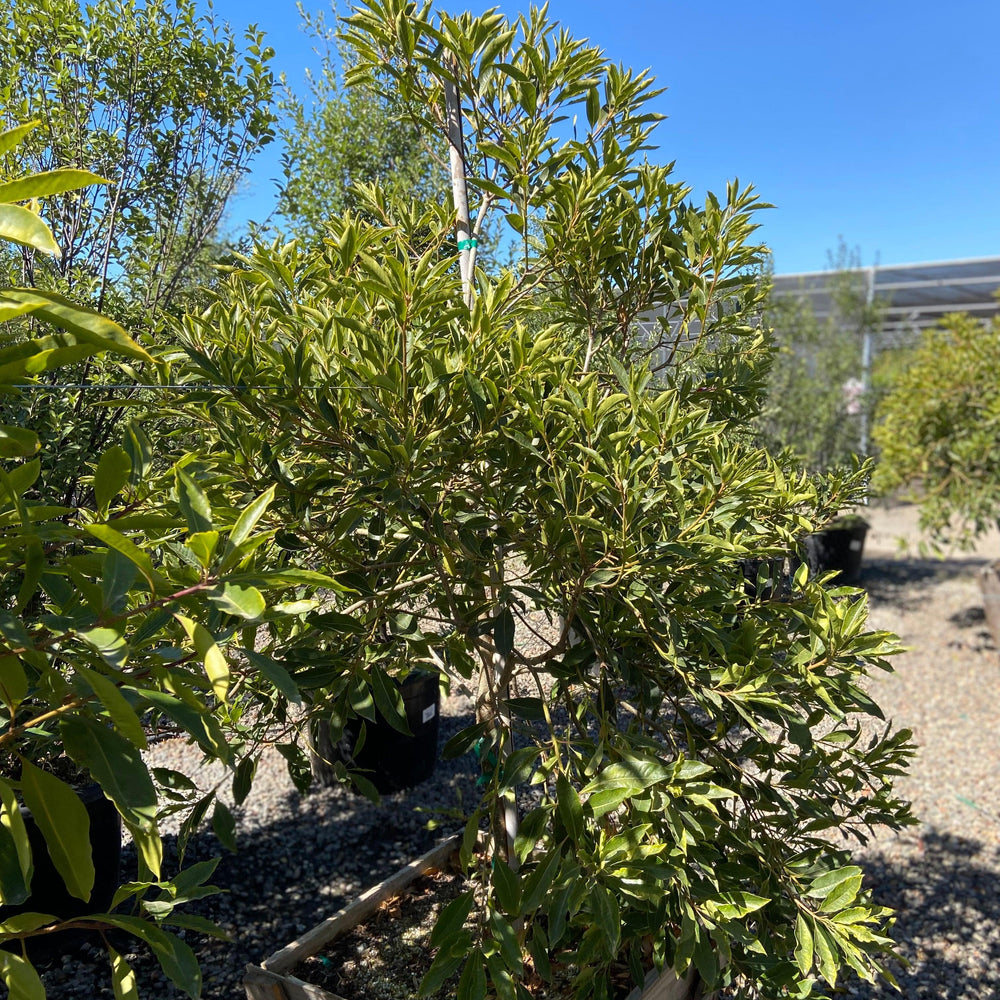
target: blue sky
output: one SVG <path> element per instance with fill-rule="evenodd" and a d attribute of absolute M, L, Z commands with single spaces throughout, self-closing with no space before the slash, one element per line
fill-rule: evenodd
<path fill-rule="evenodd" d="M 657 159 L 676 162 L 676 176 L 692 186 L 696 195 L 725 189 L 727 178 L 750 182 L 777 208 L 761 214 L 763 239 L 771 246 L 777 273 L 824 270 L 841 236 L 866 265 L 1000 255 L 1000 4 L 994 0 L 955 0 L 947 5 L 920 0 L 840 0 L 658 0 L 550 0 L 550 13 L 578 36 L 588 37 L 616 61 L 653 71 L 665 91 L 656 108 L 669 117 L 659 126 Z M 301 33 L 294 0 L 214 0 L 215 15 L 239 28 L 256 21 L 276 50 L 275 67 L 285 72 L 292 87 L 303 89 L 304 69 L 317 63 L 310 40 Z M 280 169 L 274 146 L 255 166 L 249 190 L 234 208 L 234 219 L 267 215 Z M 506 0 L 500 6 L 511 15 L 524 7 Z"/>

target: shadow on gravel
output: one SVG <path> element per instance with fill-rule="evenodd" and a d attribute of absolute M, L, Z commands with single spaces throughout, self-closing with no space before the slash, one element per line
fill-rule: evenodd
<path fill-rule="evenodd" d="M 953 835 L 929 831 L 905 857 L 873 858 L 862 862 L 876 901 L 897 910 L 898 917 L 893 936 L 910 967 L 893 969 L 902 990 L 899 994 L 887 984 L 870 985 L 854 979 L 847 986 L 847 995 L 865 1000 L 935 998 L 954 1000 L 977 1000 L 1000 996 L 1000 895 L 996 873 L 1000 870 L 1000 848 Z"/>
<path fill-rule="evenodd" d="M 969 557 L 968 558 L 928 559 L 873 559 L 865 561 L 860 584 L 868 593 L 872 604 L 885 603 L 907 610 L 919 609 L 932 585 L 944 581 L 964 577 L 973 577 L 991 561 L 985 558 Z"/>
<path fill-rule="evenodd" d="M 237 853 L 226 852 L 207 824 L 188 840 L 184 866 L 222 856 L 210 883 L 228 891 L 184 905 L 181 912 L 200 915 L 221 924 L 233 937 L 225 943 L 191 931 L 180 932 L 199 957 L 204 979 L 203 1000 L 235 1000 L 243 995 L 242 980 L 246 964 L 259 962 L 341 908 L 363 890 L 384 879 L 463 825 L 459 820 L 431 810 L 433 806 L 472 806 L 476 765 L 471 755 L 448 762 L 439 759 L 431 779 L 410 789 L 384 796 L 379 806 L 340 787 L 319 789 L 303 797 L 291 788 L 285 798 L 280 819 L 259 827 L 239 820 L 241 812 L 252 812 L 252 793 L 243 810 L 237 810 Z M 50 964 L 43 976 L 51 1000 L 113 997 L 108 961 L 103 949 L 87 946 L 78 953 Z M 142 1000 L 182 1000 L 183 995 L 165 979 L 156 960 L 135 938 L 115 933 L 111 941 L 134 967 Z M 473 721 L 470 716 L 442 718 L 439 745 Z M 177 871 L 177 836 L 164 835 L 164 874 Z M 123 853 L 123 875 L 126 880 L 136 877 L 136 856 L 130 843 Z M 427 830 L 430 818 L 439 817 L 440 829 Z"/>

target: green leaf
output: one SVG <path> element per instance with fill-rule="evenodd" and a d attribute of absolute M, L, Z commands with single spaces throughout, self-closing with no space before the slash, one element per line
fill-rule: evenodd
<path fill-rule="evenodd" d="M 26 135 L 39 126 L 40 122 L 35 120 L 11 128 L 0 133 L 0 154 L 9 152 L 22 142 Z"/>
<path fill-rule="evenodd" d="M 111 182 L 89 171 L 71 168 L 60 168 L 53 170 L 35 173 L 31 175 L 0 183 L 0 203 L 20 202 L 75 190 L 95 184 L 110 184 Z"/>
<path fill-rule="evenodd" d="M 257 618 L 266 611 L 266 603 L 260 591 L 254 587 L 227 583 L 206 592 L 206 596 L 224 613 L 233 615 L 250 620 Z"/>
<path fill-rule="evenodd" d="M 7 783 L 0 780 L 0 903 L 14 905 L 21 903 L 28 898 L 33 867 L 27 831 L 14 791 Z"/>
<path fill-rule="evenodd" d="M 527 915 L 532 914 L 540 907 L 547 896 L 551 885 L 558 871 L 562 858 L 559 850 L 552 850 L 545 856 L 544 860 L 535 867 L 524 881 L 522 893 L 522 914 Z"/>
<path fill-rule="evenodd" d="M 0 949 L 0 975 L 8 988 L 8 1000 L 45 1000 L 46 994 L 40 977 L 28 960 L 18 955 Z"/>
<path fill-rule="evenodd" d="M 530 745 L 516 750 L 503 760 L 502 783 L 504 788 L 514 788 L 527 782 L 535 767 L 540 752 L 537 746 Z"/>
<path fill-rule="evenodd" d="M 446 760 L 453 759 L 471 751 L 475 745 L 488 729 L 488 723 L 477 723 L 461 730 L 447 741 L 441 751 L 442 758 Z"/>
<path fill-rule="evenodd" d="M 440 948 L 427 972 L 422 979 L 418 988 L 418 997 L 426 997 L 436 992 L 452 974 L 456 971 L 468 954 L 472 941 L 472 935 L 467 931 L 462 931 L 449 948 L 444 947 Z"/>
<path fill-rule="evenodd" d="M 35 212 L 21 206 L 9 204 L 0 204 L 0 240 L 6 240 L 41 251 L 55 257 L 61 257 L 61 250 L 56 243 L 48 226 Z"/>
<path fill-rule="evenodd" d="M 797 965 L 803 976 L 808 976 L 812 968 L 814 947 L 812 934 L 807 921 L 801 912 L 797 913 L 795 933 L 796 946 L 794 954 Z"/>
<path fill-rule="evenodd" d="M 112 983 L 115 1000 L 139 1000 L 139 996 L 135 974 L 130 966 L 123 957 L 119 954 L 109 944 L 108 953 L 112 971 Z"/>
<path fill-rule="evenodd" d="M 521 902 L 521 887 L 519 878 L 502 858 L 496 857 L 493 862 L 492 869 L 492 879 L 497 901 L 504 912 L 513 917 L 519 915 Z"/>
<path fill-rule="evenodd" d="M 411 732 L 405 716 L 405 708 L 399 687 L 378 664 L 372 664 L 369 673 L 372 693 L 377 710 L 387 722 L 395 729 L 404 735 L 411 736 Z"/>
<path fill-rule="evenodd" d="M 0 695 L 11 716 L 15 713 L 17 707 L 26 696 L 29 690 L 28 680 L 19 657 L 12 655 L 0 656 Z"/>
<path fill-rule="evenodd" d="M 151 590 L 155 590 L 154 572 L 151 560 L 148 554 L 142 550 L 129 539 L 107 524 L 90 524 L 85 526 L 86 531 L 105 545 L 117 551 L 131 561 L 139 570 L 147 581 Z"/>
<path fill-rule="evenodd" d="M 230 681 L 229 665 L 211 633 L 203 626 L 182 615 L 176 614 L 173 616 L 181 623 L 203 662 L 207 676 L 212 684 L 213 691 L 220 701 L 226 701 Z"/>
<path fill-rule="evenodd" d="M 704 904 L 706 911 L 713 919 L 734 920 L 740 920 L 768 904 L 769 899 L 744 891 L 737 890 L 720 894 L 706 900 Z"/>
<path fill-rule="evenodd" d="M 584 830 L 583 807 L 580 797 L 575 787 L 564 774 L 559 774 L 556 784 L 557 814 L 573 843 L 578 845 L 583 837 Z"/>
<path fill-rule="evenodd" d="M 862 874 L 860 871 L 845 878 L 834 886 L 822 901 L 819 908 L 820 912 L 833 913 L 850 906 L 856 898 L 862 884 Z"/>
<path fill-rule="evenodd" d="M 596 819 L 618 808 L 626 799 L 639 794 L 658 781 L 669 781 L 673 774 L 655 761 L 630 760 L 612 764 L 602 770 L 598 776 L 583 789 L 583 793 L 589 796 L 587 803 Z"/>
<path fill-rule="evenodd" d="M 197 532 L 188 536 L 185 543 L 187 547 L 194 555 L 203 569 L 208 569 L 220 536 L 218 530 L 209 532 Z"/>
<path fill-rule="evenodd" d="M 78 765 L 87 769 L 129 825 L 150 831 L 155 823 L 157 804 L 156 791 L 139 749 L 116 731 L 85 718 L 72 716 L 61 721 L 60 731 L 68 753 Z"/>
<path fill-rule="evenodd" d="M 108 351 L 155 364 L 154 359 L 117 324 L 96 312 L 78 305 L 56 293 L 40 289 L 6 288 L 1 292 L 6 306 L 12 303 L 25 306 L 38 318 L 66 330 L 83 343 L 89 344 L 97 351 Z"/>
<path fill-rule="evenodd" d="M 494 911 L 490 914 L 490 923 L 494 939 L 499 946 L 504 961 L 509 969 L 519 974 L 522 967 L 521 951 L 519 942 L 512 925 L 501 913 Z"/>
<path fill-rule="evenodd" d="M 89 837 L 90 821 L 86 808 L 73 790 L 58 778 L 36 767 L 24 758 L 20 758 L 22 764 L 21 789 L 25 803 L 44 838 L 51 859 L 71 895 L 88 902 L 94 885 L 95 873 Z"/>
<path fill-rule="evenodd" d="M 254 528 L 267 508 L 273 501 L 276 487 L 272 486 L 254 500 L 240 515 L 229 534 L 228 542 L 235 552 L 250 536 Z"/>
<path fill-rule="evenodd" d="M 181 726 L 189 735 L 193 736 L 206 752 L 227 762 L 231 759 L 232 752 L 218 723 L 207 710 L 199 711 L 172 695 L 152 688 L 137 692 Z"/>
<path fill-rule="evenodd" d="M 30 934 L 41 927 L 58 922 L 60 918 L 51 914 L 29 912 L 16 915 L 0 923 L 0 936 L 7 937 L 13 937 Z"/>
<path fill-rule="evenodd" d="M 19 458 L 33 455 L 40 450 L 40 442 L 36 433 L 30 430 L 10 425 L 0 425 L 0 457 L 7 458 Z"/>
<path fill-rule="evenodd" d="M 453 943 L 460 933 L 472 909 L 475 899 L 474 891 L 470 889 L 449 902 L 441 911 L 432 930 L 430 937 L 430 946 L 450 950 Z"/>
<path fill-rule="evenodd" d="M 250 663 L 254 667 L 279 691 L 290 701 L 296 704 L 301 704 L 301 695 L 298 688 L 284 664 L 268 656 L 249 649 L 243 649 L 242 653 L 246 656 Z"/>
<path fill-rule="evenodd" d="M 139 869 L 140 877 L 155 880 L 160 880 L 163 857 L 163 842 L 155 825 L 151 828 L 135 826 L 129 826 L 130 832 L 138 850 Z"/>
<path fill-rule="evenodd" d="M 146 942 L 152 950 L 165 974 L 177 987 L 195 1000 L 199 997 L 201 990 L 201 973 L 196 956 L 189 946 L 178 937 L 138 917 L 110 914 L 102 918 L 105 922 L 129 932 Z"/>
<path fill-rule="evenodd" d="M 234 802 L 238 806 L 243 804 L 251 789 L 258 762 L 256 757 L 250 756 L 241 760 L 235 771 L 233 779 L 233 790 Z"/>
<path fill-rule="evenodd" d="M 119 614 L 125 610 L 126 599 L 129 591 L 134 584 L 138 569 L 134 562 L 116 549 L 109 548 L 104 560 L 102 583 L 103 610 L 112 614 Z"/>
<path fill-rule="evenodd" d="M 515 621 L 512 613 L 508 608 L 504 608 L 498 614 L 495 620 L 493 634 L 495 647 L 501 655 L 508 656 L 513 652 L 515 639 Z"/>
<path fill-rule="evenodd" d="M 825 981 L 833 988 L 836 984 L 838 968 L 836 945 L 835 941 L 822 924 L 816 924 L 814 935 L 814 948 L 820 974 Z"/>
<path fill-rule="evenodd" d="M 100 515 L 105 518 L 111 502 L 121 491 L 128 482 L 132 469 L 132 462 L 127 452 L 119 445 L 114 445 L 106 450 L 102 455 L 94 475 L 94 486 L 97 508 Z"/>
<path fill-rule="evenodd" d="M 138 716 L 128 701 L 114 682 L 102 674 L 78 663 L 75 668 L 77 673 L 84 678 L 100 700 L 114 724 L 117 731 L 138 748 L 142 750 L 147 749 L 146 733 Z"/>
<path fill-rule="evenodd" d="M 233 852 L 237 852 L 237 845 L 235 837 L 235 830 L 236 826 L 235 819 L 231 812 L 225 804 L 217 800 L 213 812 L 212 823 L 213 831 L 224 847 Z"/>
<path fill-rule="evenodd" d="M 482 950 L 477 948 L 469 956 L 463 969 L 458 986 L 456 1000 L 485 1000 L 487 989 L 487 983 Z"/>
<path fill-rule="evenodd" d="M 109 628 L 99 628 L 79 633 L 79 638 L 95 649 L 101 656 L 113 669 L 120 670 L 124 669 L 128 659 L 129 648 L 124 638 L 117 630 Z"/>
<path fill-rule="evenodd" d="M 606 886 L 596 885 L 591 890 L 588 895 L 596 925 L 600 930 L 604 939 L 606 955 L 613 957 L 617 954 L 621 929 L 621 916 L 618 903 L 614 895 Z"/>
<path fill-rule="evenodd" d="M 210 531 L 214 528 L 211 509 L 206 496 L 194 479 L 181 469 L 177 469 L 175 473 L 177 495 L 179 503 L 187 524 L 189 533 L 197 533 Z"/>
<path fill-rule="evenodd" d="M 862 870 L 856 866 L 845 866 L 823 874 L 813 880 L 807 894 L 814 898 L 826 898 L 834 888 L 846 881 L 852 881 L 862 876 Z"/>

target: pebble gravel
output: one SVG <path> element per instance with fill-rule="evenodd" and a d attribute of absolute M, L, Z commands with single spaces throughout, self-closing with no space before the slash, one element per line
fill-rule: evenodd
<path fill-rule="evenodd" d="M 901 994 L 884 984 L 873 986 L 854 980 L 838 984 L 844 996 L 874 1000 L 887 997 L 980 1000 L 1000 997 L 1000 724 L 1000 656 L 985 624 L 976 576 L 989 559 L 1000 557 L 1000 538 L 988 536 L 975 552 L 952 554 L 943 560 L 897 551 L 899 537 L 915 538 L 915 514 L 911 507 L 871 508 L 862 583 L 871 597 L 870 625 L 898 632 L 909 649 L 896 659 L 896 673 L 872 679 L 874 697 L 897 727 L 910 727 L 922 751 L 900 787 L 922 822 L 899 834 L 883 833 L 855 852 L 878 901 L 899 911 L 894 935 L 908 965 L 897 970 Z M 470 758 L 439 762 L 432 781 L 383 798 L 381 807 L 339 788 L 317 790 L 304 797 L 295 790 L 277 753 L 263 758 L 250 797 L 237 812 L 237 854 L 226 853 L 209 830 L 191 837 L 186 862 L 223 855 L 213 882 L 228 892 L 196 902 L 189 909 L 219 922 L 233 938 L 228 943 L 185 932 L 203 965 L 205 998 L 239 1000 L 244 966 L 261 961 L 440 839 L 450 827 L 447 813 L 473 794 L 474 764 Z M 43 977 L 50 999 L 114 997 L 105 953 L 87 945 L 81 952 L 51 961 Z M 117 943 L 136 971 L 143 1000 L 179 1000 L 184 995 L 163 977 L 156 962 L 128 937 Z M 199 766 L 197 754 L 178 740 L 156 746 L 157 764 L 182 769 L 203 787 L 211 787 L 220 774 Z M 441 741 L 471 722 L 470 702 L 459 696 L 442 706 Z M 166 869 L 176 862 L 176 837 L 168 831 Z M 135 867 L 134 852 L 126 848 L 126 864 Z M 433 816 L 443 824 L 434 831 L 426 827 Z"/>

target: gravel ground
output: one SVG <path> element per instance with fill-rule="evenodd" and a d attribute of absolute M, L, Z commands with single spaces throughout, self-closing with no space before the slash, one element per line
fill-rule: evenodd
<path fill-rule="evenodd" d="M 899 911 L 894 935 L 910 967 L 897 970 L 902 997 L 977 1000 L 1000 997 L 1000 732 L 996 709 L 1000 688 L 1000 657 L 985 623 L 977 580 L 978 570 L 1000 555 L 1000 536 L 984 537 L 974 553 L 950 553 L 944 560 L 920 558 L 917 552 L 900 553 L 898 538 L 918 539 L 913 507 L 872 507 L 862 580 L 871 602 L 870 625 L 899 633 L 909 650 L 896 659 L 896 673 L 873 678 L 871 689 L 887 718 L 912 730 L 920 752 L 899 789 L 911 800 L 920 824 L 897 835 L 886 833 L 855 853 L 878 900 Z M 846 995 L 868 999 L 900 996 L 890 986 L 849 983 Z"/>
<path fill-rule="evenodd" d="M 975 572 L 1000 551 L 1000 538 L 986 538 L 978 550 L 937 561 L 898 551 L 898 537 L 917 538 L 912 507 L 871 508 L 862 583 L 871 596 L 871 626 L 897 631 L 910 649 L 896 660 L 897 673 L 873 679 L 875 698 L 898 727 L 911 727 L 922 751 L 903 787 L 922 823 L 899 835 L 884 834 L 856 853 L 879 900 L 900 911 L 895 935 L 910 966 L 898 972 L 903 999 L 930 997 L 963 1000 L 1000 997 L 1000 737 L 994 706 L 1000 693 L 1000 658 L 985 626 Z M 453 808 L 472 792 L 472 765 L 467 759 L 439 763 L 433 782 L 385 797 L 380 808 L 340 789 L 321 789 L 302 799 L 290 784 L 283 760 L 275 755 L 263 759 L 250 797 L 238 812 L 238 854 L 226 854 L 209 831 L 191 838 L 188 863 L 223 854 L 214 882 L 229 889 L 190 908 L 219 922 L 233 937 L 225 944 L 191 933 L 188 939 L 202 960 L 207 999 L 239 1000 L 244 965 L 258 962 L 340 907 L 361 889 L 385 877 L 441 837 L 425 828 L 431 810 Z M 43 975 L 50 998 L 113 997 L 104 953 L 86 947 L 82 953 L 53 963 Z M 143 1000 L 178 1000 L 183 995 L 164 979 L 155 961 L 126 938 L 118 944 L 136 970 Z M 218 772 L 196 769 L 190 749 L 175 741 L 156 748 L 159 763 L 184 769 L 205 788 L 218 780 Z M 470 722 L 468 701 L 458 698 L 444 706 L 441 740 Z M 845 995 L 869 999 L 900 996 L 891 987 L 845 983 Z M 167 871 L 175 861 L 174 837 L 166 836 Z"/>

